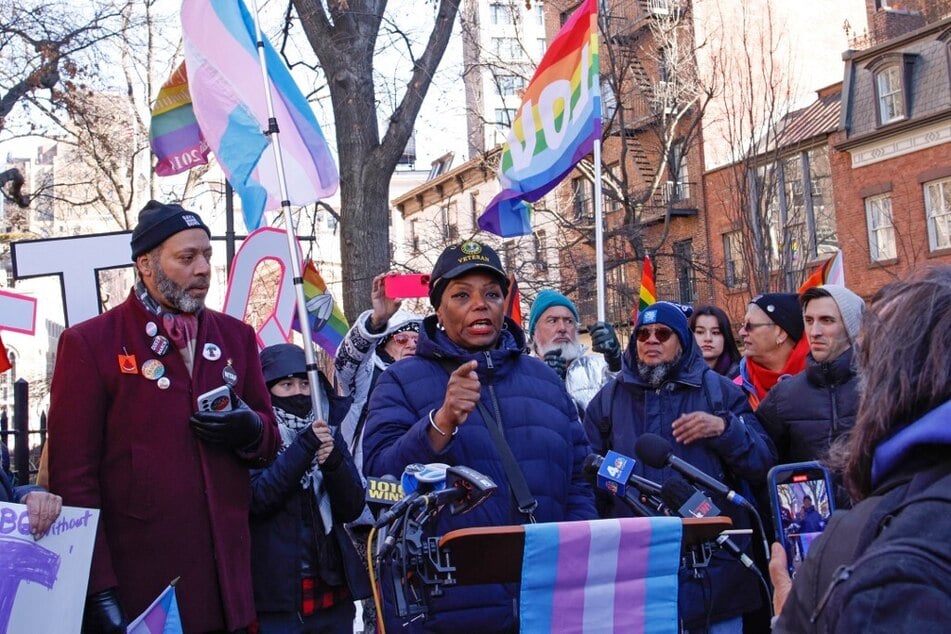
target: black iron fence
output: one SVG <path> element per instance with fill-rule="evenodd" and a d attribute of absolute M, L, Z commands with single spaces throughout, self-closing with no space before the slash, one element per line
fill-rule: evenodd
<path fill-rule="evenodd" d="M 10 461 L 10 465 L 15 485 L 28 484 L 36 472 L 41 451 L 46 439 L 46 413 L 41 414 L 38 429 L 30 429 L 29 412 L 29 383 L 22 378 L 14 382 L 14 399 L 12 417 L 7 410 L 0 411 L 0 443 L 5 454 L 9 454 L 10 439 L 15 439 L 15 446 Z"/>

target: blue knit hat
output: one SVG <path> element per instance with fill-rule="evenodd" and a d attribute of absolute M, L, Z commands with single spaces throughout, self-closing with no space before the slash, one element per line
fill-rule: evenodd
<path fill-rule="evenodd" d="M 565 296 L 552 289 L 544 289 L 538 294 L 534 303 L 532 304 L 528 330 L 529 336 L 533 336 L 537 324 L 541 316 L 545 311 L 554 306 L 562 306 L 567 308 L 572 314 L 576 322 L 579 320 L 578 314 L 575 306 L 572 301 Z"/>
<path fill-rule="evenodd" d="M 643 325 L 662 324 L 672 329 L 679 339 L 683 350 L 688 350 L 693 340 L 693 336 L 689 329 L 686 308 L 672 302 L 658 301 L 639 312 L 635 330 L 635 334 Z M 632 342 L 637 338 L 632 337 Z"/>

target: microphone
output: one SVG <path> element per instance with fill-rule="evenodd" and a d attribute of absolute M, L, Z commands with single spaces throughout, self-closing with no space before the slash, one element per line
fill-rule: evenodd
<path fill-rule="evenodd" d="M 441 489 L 445 487 L 445 475 L 448 465 L 441 463 L 435 463 L 425 464 L 414 463 L 406 466 L 401 478 L 401 483 L 404 493 L 404 497 L 391 506 L 388 510 L 381 514 L 374 525 L 377 529 L 383 527 L 414 506 L 419 499 L 425 494 L 432 491 Z"/>
<path fill-rule="evenodd" d="M 469 512 L 482 503 L 497 490 L 497 486 L 492 479 L 470 468 L 463 466 L 454 466 L 447 469 L 445 473 L 445 488 L 420 496 L 412 506 L 424 506 L 428 508 L 439 509 L 450 503 L 450 513 L 455 515 Z"/>
<path fill-rule="evenodd" d="M 661 488 L 661 495 L 664 502 L 669 508 L 675 510 L 681 517 L 690 518 L 716 517 L 720 515 L 720 510 L 703 492 L 687 483 L 683 478 L 678 475 L 665 481 Z"/>
<path fill-rule="evenodd" d="M 583 472 L 590 476 L 596 476 L 596 486 L 621 498 L 638 514 L 645 517 L 656 516 L 663 506 L 660 497 L 661 487 L 654 482 L 633 473 L 633 469 L 636 462 L 634 459 L 610 450 L 605 457 L 594 453 L 588 455 L 583 462 Z M 638 490 L 643 500 L 633 495 L 628 490 L 629 485 Z"/>
<path fill-rule="evenodd" d="M 708 497 L 701 491 L 691 485 L 678 475 L 665 481 L 662 487 L 662 494 L 665 504 L 672 509 L 676 509 L 680 516 L 686 518 L 716 517 L 720 515 L 720 511 Z M 754 561 L 740 549 L 730 538 L 728 534 L 722 533 L 716 538 L 716 543 L 736 558 L 747 568 L 753 569 Z"/>
<path fill-rule="evenodd" d="M 655 434 L 648 433 L 639 436 L 635 444 L 635 452 L 640 459 L 653 468 L 661 469 L 669 465 L 689 480 L 707 489 L 725 497 L 729 501 L 750 510 L 756 511 L 751 504 L 742 496 L 724 484 L 687 462 L 674 455 L 671 445 L 663 438 Z"/>

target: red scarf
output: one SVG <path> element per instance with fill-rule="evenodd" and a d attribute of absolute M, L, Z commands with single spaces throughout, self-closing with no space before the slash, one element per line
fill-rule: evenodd
<path fill-rule="evenodd" d="M 755 389 L 756 403 L 752 405 L 755 408 L 773 386 L 784 376 L 797 374 L 806 368 L 806 357 L 810 351 L 806 337 L 802 337 L 793 349 L 782 369 L 778 372 L 770 370 L 754 362 L 750 359 L 746 358 L 746 368 L 749 381 Z"/>

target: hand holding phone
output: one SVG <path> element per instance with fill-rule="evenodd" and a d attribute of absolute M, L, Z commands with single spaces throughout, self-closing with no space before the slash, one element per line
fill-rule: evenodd
<path fill-rule="evenodd" d="M 812 542 L 824 529 L 833 510 L 832 487 L 828 471 L 819 462 L 805 462 L 774 466 L 767 475 L 776 541 L 780 543 L 785 551 L 790 574 L 794 573 L 807 555 Z"/>
<path fill-rule="evenodd" d="M 231 401 L 230 392 L 230 388 L 227 384 L 201 394 L 197 399 L 198 411 L 211 411 L 218 412 L 231 410 L 233 406 Z"/>
<path fill-rule="evenodd" d="M 430 275 L 424 274 L 395 274 L 384 277 L 384 293 L 386 297 L 394 299 L 428 297 L 429 293 L 429 287 Z"/>

